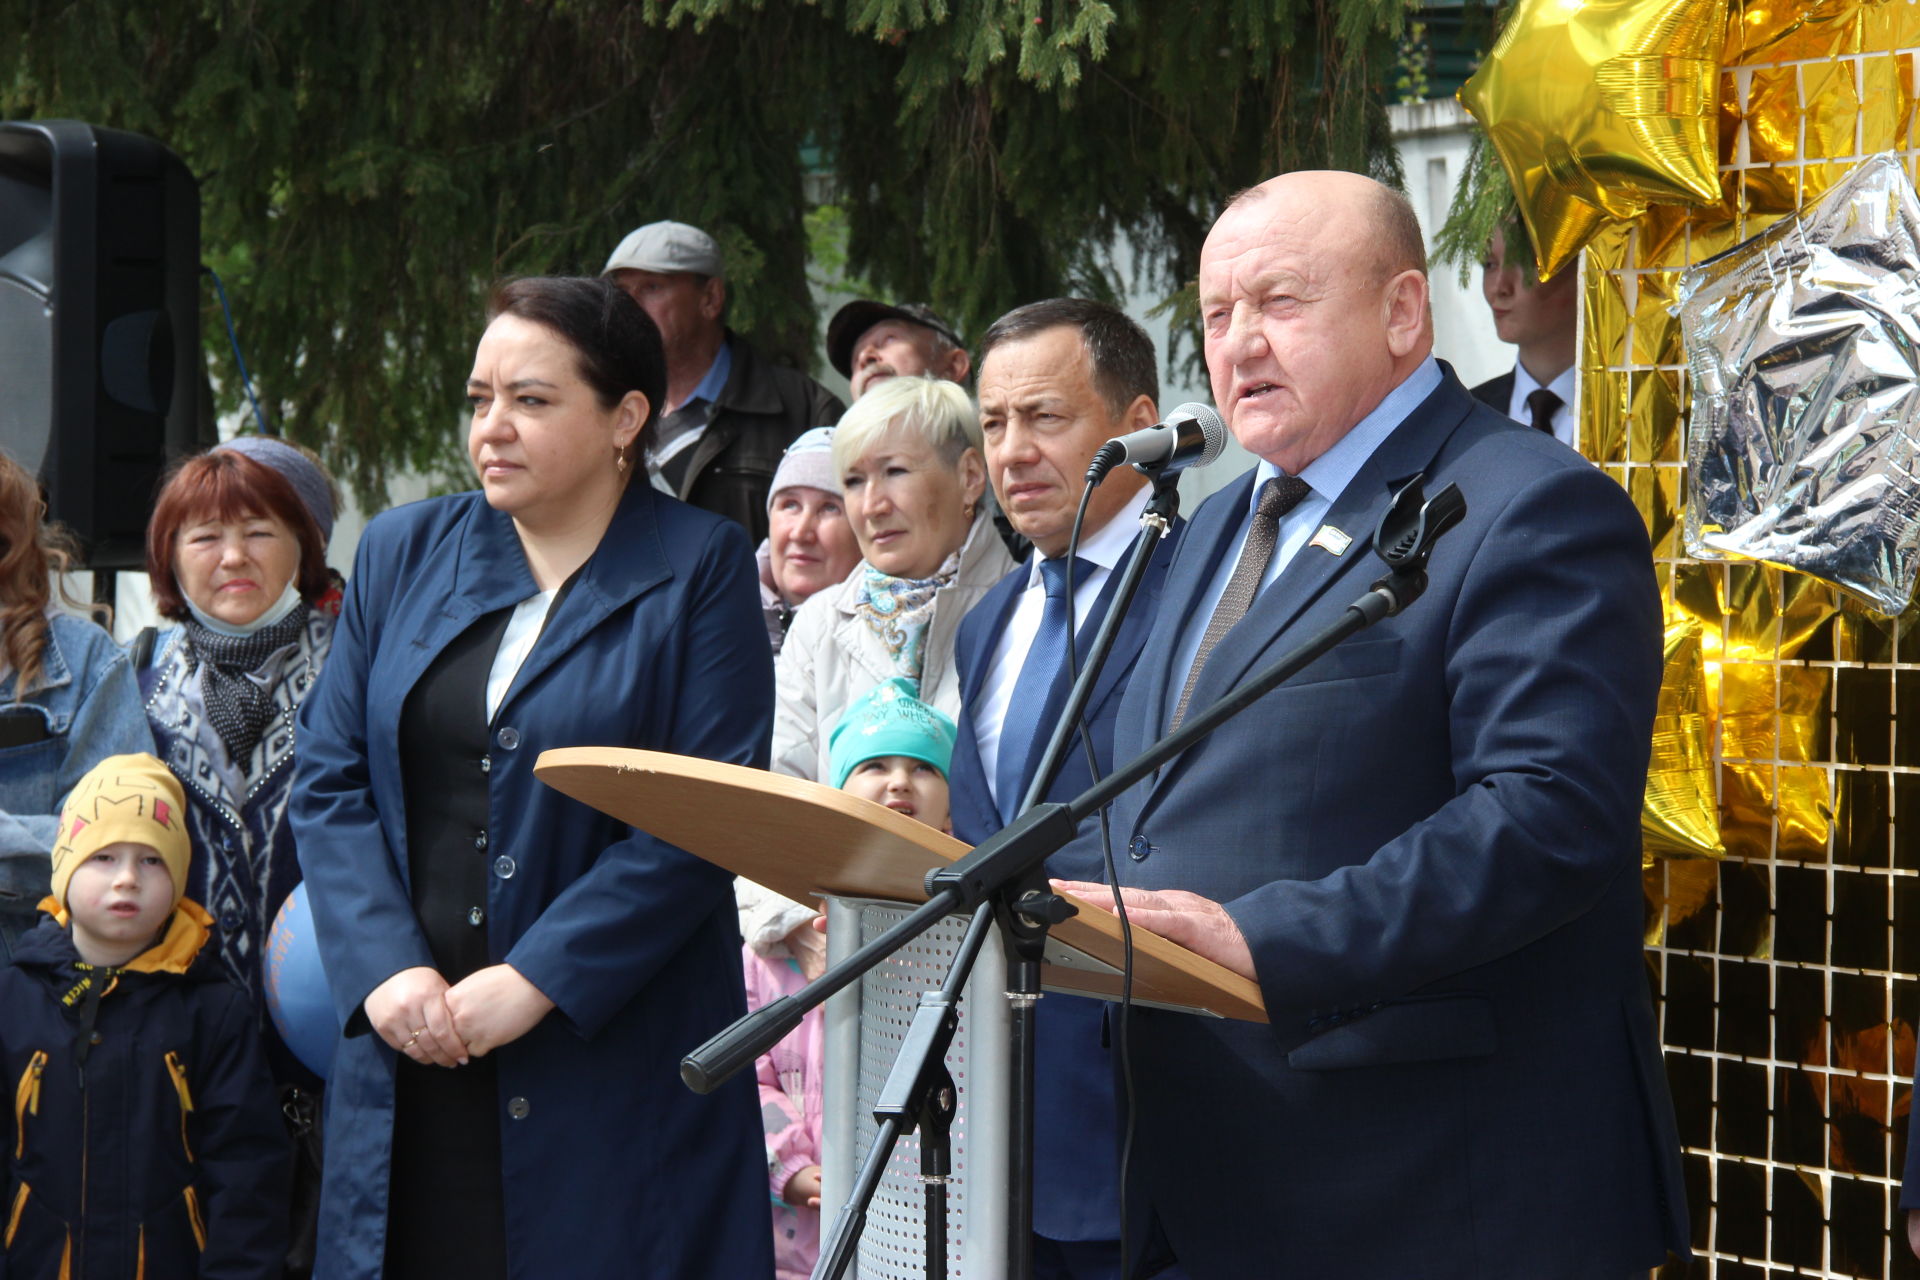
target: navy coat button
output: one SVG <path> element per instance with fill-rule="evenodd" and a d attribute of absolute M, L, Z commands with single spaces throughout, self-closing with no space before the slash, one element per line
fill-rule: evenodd
<path fill-rule="evenodd" d="M 470 908 L 467 914 L 467 921 L 471 926 L 478 927 L 484 924 L 485 918 L 484 910 L 479 905 Z"/>
<path fill-rule="evenodd" d="M 497 741 L 502 749 L 510 751 L 517 749 L 520 742 L 520 736 L 517 730 L 511 727 L 504 727 L 498 732 Z"/>
<path fill-rule="evenodd" d="M 493 870 L 498 877 L 504 880 L 512 877 L 516 870 L 516 865 L 513 859 L 506 855 L 501 855 L 493 861 Z"/>
<path fill-rule="evenodd" d="M 530 1104 L 526 1098 L 517 1096 L 510 1099 L 507 1107 L 510 1117 L 516 1120 L 525 1119 L 530 1113 Z"/>
<path fill-rule="evenodd" d="M 484 774 L 489 773 L 491 768 L 491 761 L 490 756 L 481 756 L 479 763 L 480 771 Z"/>
<path fill-rule="evenodd" d="M 1135 834 L 1128 843 L 1128 853 L 1130 858 L 1137 862 L 1144 861 L 1149 855 L 1152 849 L 1151 845 L 1143 836 Z"/>
<path fill-rule="evenodd" d="M 103 1034 L 96 1030 L 90 1034 L 89 1043 L 93 1045 L 100 1045 L 103 1041 Z"/>
<path fill-rule="evenodd" d="M 474 842 L 474 848 L 478 851 L 484 851 L 488 845 L 488 838 L 486 833 L 483 831 L 476 835 Z"/>

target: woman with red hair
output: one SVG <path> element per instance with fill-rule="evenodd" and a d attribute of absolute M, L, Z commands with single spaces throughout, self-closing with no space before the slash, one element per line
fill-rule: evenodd
<path fill-rule="evenodd" d="M 45 522 L 46 506 L 32 473 L 0 452 L 0 964 L 10 956 L 13 939 L 34 925 L 39 901 L 48 892 L 51 854 L 63 797 L 92 766 L 107 756 L 150 751 L 152 747 L 129 664 L 108 633 L 90 621 L 53 610 L 52 583 L 73 562 L 70 544 L 58 527 Z"/>
<path fill-rule="evenodd" d="M 270 922 L 300 877 L 287 810 L 293 775 L 295 712 L 325 662 L 339 605 L 324 555 L 335 512 L 333 483 L 308 453 L 275 438 L 244 435 L 186 460 L 173 472 L 159 495 L 148 532 L 147 567 L 158 612 L 179 625 L 162 630 L 138 678 L 157 749 L 186 791 L 194 850 L 187 893 L 215 916 L 215 949 L 228 975 L 248 988 L 263 1009 L 264 944 Z M 297 1081 L 289 1057 L 271 1040 L 276 1076 Z"/>

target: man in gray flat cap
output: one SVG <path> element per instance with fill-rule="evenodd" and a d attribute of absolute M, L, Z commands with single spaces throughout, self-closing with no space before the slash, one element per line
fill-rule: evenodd
<path fill-rule="evenodd" d="M 870 388 L 888 377 L 922 375 L 964 384 L 970 372 L 970 357 L 956 329 L 924 302 L 889 304 L 869 299 L 855 299 L 839 309 L 828 325 L 826 346 L 830 364 L 849 381 L 852 399 L 856 401 Z"/>
<path fill-rule="evenodd" d="M 684 223 L 661 221 L 636 228 L 615 249 L 603 271 L 644 308 L 661 332 L 667 368 L 667 393 L 645 454 L 653 485 L 695 506 L 735 519 L 758 541 L 767 537 L 769 486 L 785 447 L 806 430 L 836 422 L 845 408 L 841 401 L 806 375 L 772 364 L 724 324 L 726 289 L 719 245 L 703 231 Z"/>

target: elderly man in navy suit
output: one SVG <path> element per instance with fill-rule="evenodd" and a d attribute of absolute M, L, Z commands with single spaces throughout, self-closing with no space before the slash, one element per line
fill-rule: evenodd
<path fill-rule="evenodd" d="M 1027 562 L 998 583 L 964 619 L 956 641 L 963 705 L 950 779 L 954 832 L 975 844 L 1016 816 L 1068 693 L 1067 637 L 1083 658 L 1111 602 L 1149 495 L 1142 477 L 1128 467 L 1111 473 L 1090 499 L 1074 569 L 1074 618 L 1068 619 L 1064 587 L 1069 539 L 1088 464 L 1106 439 L 1156 423 L 1157 375 L 1153 344 L 1139 326 L 1111 306 L 1079 299 L 1055 299 L 1023 306 L 996 320 L 981 341 L 978 397 L 989 474 L 1001 508 L 1036 549 Z M 1119 1140 L 1112 1062 L 1103 1042 L 1101 1002 L 1055 993 L 1037 1006 L 1034 1254 L 1036 1280 L 1116 1280 L 1120 1273 L 1118 1170 Z M 1170 558 L 1163 543 L 1126 615 L 1084 714 L 1101 771 L 1110 768 L 1114 717 L 1150 622 Z M 1055 876 L 1100 877 L 1102 858 L 1096 827 L 1048 862 Z M 1091 784 L 1084 755 L 1076 741 L 1048 796 L 1067 799 Z"/>
<path fill-rule="evenodd" d="M 1358 174 L 1298 172 L 1276 178 L 1233 200 L 1204 245 L 1198 279 L 1205 349 L 1215 397 L 1234 434 L 1262 463 L 1202 506 L 1184 534 L 1116 727 L 1115 758 L 1128 758 L 1339 615 L 1382 571 L 1369 539 L 1396 486 L 1424 473 L 1429 494 L 1457 482 L 1469 514 L 1435 549 L 1428 592 L 1403 613 L 1341 645 L 1118 800 L 1111 814 L 1132 918 L 1260 984 L 1268 1025 L 1139 1010 L 1133 1040 L 1140 1113 L 1133 1166 L 1160 1230 L 1195 1280 L 1290 1276 L 1355 1280 L 1628 1280 L 1688 1247 L 1678 1151 L 1642 961 L 1638 823 L 1660 667 L 1660 604 L 1645 528 L 1622 489 L 1559 442 L 1486 408 L 1432 357 L 1424 250 L 1405 199 Z"/>

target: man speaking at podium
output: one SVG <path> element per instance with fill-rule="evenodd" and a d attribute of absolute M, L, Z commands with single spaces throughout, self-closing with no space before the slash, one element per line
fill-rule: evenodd
<path fill-rule="evenodd" d="M 1270 1025 L 1138 1009 L 1131 1046 L 1140 1107 L 1131 1185 L 1194 1280 L 1272 1277 L 1354 1280 L 1628 1280 L 1687 1248 L 1678 1148 L 1642 964 L 1639 819 L 1661 660 L 1660 606 L 1645 527 L 1621 488 L 1560 443 L 1484 407 L 1434 358 L 1419 226 L 1403 198 L 1357 174 L 1298 172 L 1273 179 L 1234 200 L 1211 231 L 1200 260 L 1200 305 L 1213 394 L 1237 439 L 1263 462 L 1200 508 L 1185 534 L 1116 724 L 1114 759 L 1126 760 L 1337 617 L 1384 572 L 1370 539 L 1395 487 L 1423 472 L 1428 495 L 1457 482 L 1469 514 L 1434 550 L 1429 591 L 1402 614 L 1348 640 L 1114 803 L 1113 824 L 1131 918 L 1259 983 Z"/>

